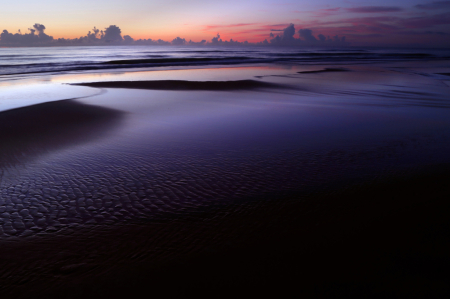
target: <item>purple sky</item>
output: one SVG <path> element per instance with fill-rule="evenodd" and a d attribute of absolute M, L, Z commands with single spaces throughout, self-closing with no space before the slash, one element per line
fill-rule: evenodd
<path fill-rule="evenodd" d="M 347 41 L 354 45 L 373 45 L 386 46 L 409 45 L 433 47 L 450 47 L 450 1 L 404 0 L 362 0 L 358 1 L 336 0 L 300 0 L 283 2 L 276 0 L 228 0 L 223 2 L 206 0 L 181 1 L 177 0 L 102 0 L 94 1 L 82 0 L 67 2 L 56 0 L 44 0 L 38 1 L 22 0 L 3 3 L 0 13 L 1 29 L 15 34 L 20 29 L 23 34 L 35 23 L 45 24 L 46 29 L 45 33 L 56 38 L 73 38 L 84 36 L 95 26 L 102 29 L 114 24 L 120 27 L 123 35 L 129 35 L 135 39 L 144 38 L 171 40 L 178 36 L 187 40 L 199 41 L 204 39 L 210 41 L 218 32 L 223 40 L 232 40 L 258 42 L 282 34 L 282 30 L 292 23 L 296 28 L 295 38 L 299 38 L 298 29 L 311 29 L 314 36 L 345 36 Z"/>

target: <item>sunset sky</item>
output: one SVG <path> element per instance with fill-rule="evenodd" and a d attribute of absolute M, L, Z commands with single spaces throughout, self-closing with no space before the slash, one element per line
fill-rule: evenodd
<path fill-rule="evenodd" d="M 305 28 L 312 29 L 314 35 L 322 34 L 326 36 L 346 36 L 347 40 L 353 44 L 393 45 L 400 44 L 419 44 L 441 46 L 450 46 L 450 1 L 404 0 L 359 0 L 355 1 L 337 0 L 298 0 L 294 1 L 260 0 L 233 0 L 221 1 L 199 0 L 184 1 L 178 0 L 81 0 L 69 2 L 56 0 L 19 0 L 3 2 L 0 14 L 0 29 L 15 33 L 19 29 L 24 32 L 35 23 L 45 24 L 46 33 L 56 38 L 73 38 L 83 36 L 95 26 L 102 29 L 111 25 L 120 26 L 123 35 L 131 35 L 134 39 L 145 38 L 171 40 L 178 36 L 194 41 L 209 40 L 219 32 L 222 39 L 255 42 L 270 38 L 270 33 L 279 34 L 278 30 L 283 29 L 292 22 L 297 29 Z"/>

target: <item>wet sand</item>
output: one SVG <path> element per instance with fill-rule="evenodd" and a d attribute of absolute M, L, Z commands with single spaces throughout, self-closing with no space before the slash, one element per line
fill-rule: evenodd
<path fill-rule="evenodd" d="M 0 288 L 3 298 L 117 298 L 142 295 L 181 298 L 280 295 L 319 297 L 444 297 L 449 294 L 448 279 L 450 223 L 448 219 L 450 166 L 447 156 L 449 129 L 446 109 L 439 106 L 423 107 L 422 102 L 442 99 L 428 90 L 403 98 L 407 108 L 378 106 L 378 92 L 364 98 L 370 106 L 352 103 L 352 94 L 343 105 L 329 105 L 324 95 L 305 98 L 304 94 L 267 93 L 250 85 L 247 93 L 228 82 L 213 85 L 202 82 L 168 81 L 164 88 L 180 91 L 159 91 L 160 81 L 91 83 L 97 87 L 124 87 L 132 89 L 107 89 L 107 93 L 88 99 L 41 104 L 0 113 L 4 137 L 11 142 L 2 147 L 1 215 Z M 318 72 L 315 76 L 340 76 L 340 72 Z M 15 153 L 26 153 L 30 158 Z"/>
<path fill-rule="evenodd" d="M 285 198 L 276 198 L 256 204 L 238 205 L 164 221 L 144 221 L 140 223 L 93 227 L 62 236 L 2 244 L 0 251 L 2 259 L 2 295 L 6 298 L 116 298 L 146 294 L 169 298 L 201 298 L 238 296 L 305 296 L 330 298 L 341 297 L 359 298 L 369 296 L 395 298 L 399 296 L 412 297 L 445 297 L 448 293 L 448 252 L 450 248 L 448 212 L 449 206 L 447 199 L 450 194 L 448 169 L 444 167 L 406 178 L 390 178 L 389 182 L 351 188 L 344 192 Z"/>

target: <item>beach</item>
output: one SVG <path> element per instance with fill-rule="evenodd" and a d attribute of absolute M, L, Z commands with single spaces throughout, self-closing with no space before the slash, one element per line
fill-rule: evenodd
<path fill-rule="evenodd" d="M 10 92 L 29 86 L 20 100 L 1 102 L 0 123 L 2 144 L 0 148 L 0 260 L 0 289 L 3 298 L 116 298 L 144 294 L 175 298 L 249 296 L 368 297 L 448 296 L 449 233 L 450 123 L 450 62 L 444 59 L 426 59 L 416 53 L 417 57 L 401 56 L 405 61 L 394 62 L 386 59 L 369 63 L 301 63 L 281 60 L 263 61 L 264 54 L 237 62 L 234 57 L 211 58 L 200 60 L 158 58 L 153 69 L 148 68 L 151 61 L 141 59 L 100 61 L 107 69 L 86 68 L 36 74 L 15 73 L 2 76 L 0 88 Z"/>

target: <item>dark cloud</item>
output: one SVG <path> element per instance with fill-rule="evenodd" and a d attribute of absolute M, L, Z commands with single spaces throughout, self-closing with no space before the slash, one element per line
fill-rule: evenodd
<path fill-rule="evenodd" d="M 341 38 L 337 35 L 332 38 L 326 37 L 322 34 L 318 34 L 318 38 L 313 35 L 313 30 L 306 28 L 298 30 L 299 38 L 294 38 L 295 32 L 295 28 L 293 24 L 291 24 L 283 30 L 283 35 L 281 36 L 278 35 L 269 41 L 271 45 L 290 46 L 325 46 L 336 45 L 343 46 L 348 45 L 345 36 Z"/>
<path fill-rule="evenodd" d="M 99 41 L 99 38 L 100 40 L 102 36 L 103 38 L 104 33 L 105 32 L 101 31 L 101 36 L 100 34 L 100 30 L 95 27 L 92 29 L 92 33 L 90 30 L 86 36 L 86 38 L 89 43 Z"/>
<path fill-rule="evenodd" d="M 170 45 L 170 42 L 162 40 L 163 39 L 158 39 L 156 42 L 157 45 Z"/>
<path fill-rule="evenodd" d="M 317 40 L 317 38 L 312 35 L 312 30 L 308 29 L 300 29 L 299 32 L 300 37 L 304 40 L 308 42 L 316 42 Z M 321 40 L 323 39 L 318 38 Z"/>
<path fill-rule="evenodd" d="M 362 7 L 349 8 L 346 10 L 350 12 L 361 13 L 377 13 L 394 12 L 398 12 L 403 10 L 402 8 L 394 6 L 364 6 Z"/>
<path fill-rule="evenodd" d="M 419 4 L 415 6 L 416 8 L 421 9 L 428 10 L 441 9 L 450 8 L 450 1 L 437 1 L 433 2 L 424 4 Z"/>
<path fill-rule="evenodd" d="M 12 46 L 24 46 L 43 45 L 53 41 L 53 37 L 48 35 L 44 32 L 45 30 L 45 26 L 37 23 L 32 26 L 33 27 L 28 29 L 29 33 L 22 34 L 19 29 L 19 32 L 15 34 L 11 33 L 4 29 L 0 35 L 0 44 Z"/>
<path fill-rule="evenodd" d="M 78 38 L 70 39 L 60 38 L 56 41 L 57 45 L 62 45 L 66 46 L 73 45 L 106 45 L 104 44 L 112 45 L 129 44 L 133 44 L 134 40 L 131 36 L 127 35 L 122 38 L 121 29 L 115 25 L 111 25 L 104 30 L 100 30 L 95 27 L 84 36 Z"/>
<path fill-rule="evenodd" d="M 208 42 L 205 40 L 203 40 L 199 42 L 195 42 L 191 40 L 187 43 L 190 45 L 197 45 L 202 46 L 200 45 L 204 45 Z"/>
<path fill-rule="evenodd" d="M 220 34 L 217 34 L 217 36 L 212 38 L 211 43 L 214 44 L 218 44 L 222 42 L 222 39 L 220 39 Z"/>
<path fill-rule="evenodd" d="M 185 38 L 179 37 L 174 38 L 171 42 L 162 40 L 143 39 L 135 40 L 129 35 L 122 36 L 122 31 L 117 25 L 111 25 L 103 30 L 98 29 L 95 27 L 84 36 L 78 38 L 68 39 L 63 38 L 55 39 L 45 33 L 46 26 L 36 23 L 24 35 L 20 31 L 14 34 L 4 30 L 0 34 L 0 45 L 5 46 L 61 46 L 106 45 L 172 45 L 176 46 L 183 45 L 193 45 L 200 46 L 204 45 L 223 46 L 244 46 L 248 45 L 259 46 L 298 46 L 321 45 L 347 45 L 345 37 L 341 38 L 337 36 L 332 38 L 319 34 L 318 37 L 314 36 L 311 29 L 306 28 L 298 30 L 298 39 L 296 36 L 296 30 L 294 24 L 285 25 L 284 29 L 281 25 L 273 25 L 281 29 L 262 28 L 261 30 L 267 30 L 263 36 L 270 34 L 270 41 L 266 40 L 256 43 L 250 43 L 246 41 L 241 42 L 233 39 L 227 40 L 222 40 L 220 34 L 213 37 L 210 42 L 203 40 L 199 42 L 193 42 L 191 39 L 188 43 Z M 273 31 L 279 32 L 279 35 L 275 35 Z M 237 24 L 243 26 L 248 24 Z"/>
<path fill-rule="evenodd" d="M 228 41 L 224 41 L 220 38 L 220 34 L 217 34 L 217 36 L 213 37 L 210 44 L 212 45 L 219 46 L 234 46 L 245 45 L 249 45 L 248 41 L 241 42 L 237 41 L 235 41 L 232 39 L 231 39 Z"/>
<path fill-rule="evenodd" d="M 171 45 L 184 45 L 186 44 L 186 40 L 183 38 L 178 37 L 174 39 L 173 39 L 171 43 L 173 44 Z"/>
<path fill-rule="evenodd" d="M 104 36 L 102 36 L 102 39 L 108 43 L 113 42 L 119 42 L 123 40 L 122 36 L 121 35 L 121 30 L 118 26 L 114 25 L 110 25 L 109 27 L 105 29 Z"/>
<path fill-rule="evenodd" d="M 44 25 L 36 23 L 36 24 L 33 25 L 33 27 L 37 32 L 38 30 L 38 34 L 43 34 L 45 29 L 46 29 Z"/>
<path fill-rule="evenodd" d="M 294 24 L 291 24 L 283 30 L 283 42 L 289 43 L 295 40 L 294 36 L 295 34 L 295 29 Z"/>
<path fill-rule="evenodd" d="M 131 44 L 135 41 L 134 40 L 131 36 L 127 35 L 126 34 L 123 38 L 123 41 L 127 44 Z"/>
<path fill-rule="evenodd" d="M 175 38 L 170 42 L 159 39 L 158 40 L 144 39 L 135 40 L 129 35 L 122 36 L 122 31 L 117 25 L 111 25 L 103 30 L 98 29 L 95 27 L 84 36 L 77 38 L 70 39 L 60 38 L 55 40 L 52 36 L 48 36 L 45 32 L 46 27 L 44 25 L 36 23 L 23 35 L 20 31 L 14 34 L 4 30 L 0 34 L 0 45 L 7 46 L 66 46 L 97 45 L 119 45 L 123 44 L 130 45 L 201 45 L 209 44 L 205 40 L 198 42 L 186 41 L 186 39 L 179 37 Z M 242 44 L 232 40 L 223 42 L 218 34 L 211 42 L 211 44 Z"/>
<path fill-rule="evenodd" d="M 133 42 L 134 45 L 170 45 L 171 43 L 167 41 L 165 41 L 161 39 L 156 40 L 148 39 L 140 39 Z"/>
<path fill-rule="evenodd" d="M 277 35 L 272 39 L 271 38 L 270 43 L 273 45 L 282 45 L 282 37 L 281 39 L 279 35 Z"/>
<path fill-rule="evenodd" d="M 295 28 L 294 24 L 290 23 L 286 28 L 282 29 L 271 29 L 271 31 L 278 32 L 282 32 L 284 33 L 280 36 L 278 35 L 274 37 L 274 35 L 272 32 L 270 36 L 275 38 L 273 38 L 271 41 L 272 44 L 275 44 L 290 45 L 298 43 L 298 38 L 297 40 L 294 36 L 296 31 Z"/>

